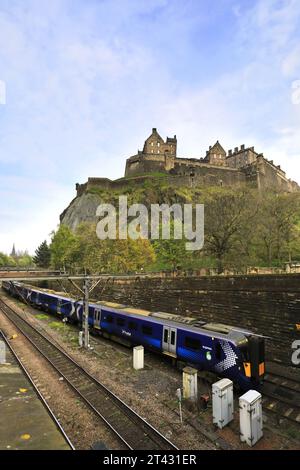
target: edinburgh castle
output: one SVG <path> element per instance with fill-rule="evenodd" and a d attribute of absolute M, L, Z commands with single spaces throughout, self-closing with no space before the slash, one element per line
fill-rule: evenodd
<path fill-rule="evenodd" d="M 78 196 L 90 188 L 115 189 L 124 187 L 130 182 L 135 185 L 139 185 L 148 178 L 154 178 L 159 174 L 165 176 L 172 185 L 177 186 L 230 186 L 246 184 L 255 187 L 259 190 L 271 189 L 288 192 L 294 192 L 300 189 L 297 183 L 287 178 L 285 172 L 271 160 L 266 159 L 263 154 L 257 153 L 253 147 L 246 148 L 242 145 L 226 152 L 218 141 L 206 151 L 206 155 L 200 158 L 181 158 L 177 156 L 177 141 L 176 134 L 173 138 L 167 137 L 165 141 L 154 127 L 150 136 L 146 139 L 143 149 L 126 160 L 125 177 L 118 180 L 112 181 L 106 178 L 89 178 L 87 183 L 76 186 Z"/>

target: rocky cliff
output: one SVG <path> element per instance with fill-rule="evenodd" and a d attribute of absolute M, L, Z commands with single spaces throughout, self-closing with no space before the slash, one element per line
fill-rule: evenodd
<path fill-rule="evenodd" d="M 60 222 L 66 225 L 73 231 L 75 231 L 78 225 L 83 222 L 96 222 L 96 210 L 102 199 L 99 194 L 83 193 L 82 195 L 75 198 L 60 216 Z"/>
<path fill-rule="evenodd" d="M 122 182 L 122 186 L 115 188 L 100 189 L 93 186 L 87 187 L 83 190 L 79 192 L 60 216 L 60 223 L 67 225 L 73 232 L 81 222 L 96 222 L 96 210 L 99 204 L 104 203 L 109 203 L 118 206 L 118 199 L 120 195 L 126 195 L 128 198 L 128 204 L 139 203 L 145 204 L 148 208 L 150 204 L 163 204 L 184 203 L 191 202 L 191 198 L 202 193 L 199 189 L 186 186 L 174 187 L 170 182 L 163 178 L 143 178 L 137 185 L 135 179 Z"/>

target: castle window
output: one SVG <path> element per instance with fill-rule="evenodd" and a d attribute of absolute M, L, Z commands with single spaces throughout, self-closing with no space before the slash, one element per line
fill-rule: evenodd
<path fill-rule="evenodd" d="M 157 151 L 159 155 L 160 151 L 160 150 Z"/>
<path fill-rule="evenodd" d="M 160 142 L 157 142 L 158 148 L 160 146 Z"/>
<path fill-rule="evenodd" d="M 153 144 L 155 143 L 151 142 L 151 146 L 155 145 Z"/>
<path fill-rule="evenodd" d="M 151 150 L 151 154 L 152 153 L 155 151 Z"/>

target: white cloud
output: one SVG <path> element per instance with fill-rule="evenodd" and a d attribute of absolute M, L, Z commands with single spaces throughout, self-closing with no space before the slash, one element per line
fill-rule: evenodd
<path fill-rule="evenodd" d="M 288 77 L 294 77 L 297 73 L 299 77 L 300 75 L 300 45 L 294 47 L 288 55 L 283 59 L 282 66 L 282 70 L 284 75 Z"/>
<path fill-rule="evenodd" d="M 300 180 L 298 129 L 300 108 L 291 104 L 291 81 L 299 69 L 299 35 L 300 1 L 259 0 L 246 7 L 243 2 L 232 2 L 231 12 L 235 25 L 218 22 L 218 28 L 233 28 L 228 44 L 218 57 L 205 55 L 208 44 L 220 47 L 214 17 L 221 14 L 228 2 L 218 2 L 203 7 L 197 2 L 182 2 L 123 0 L 96 2 L 57 0 L 48 3 L 29 0 L 26 5 L 20 2 L 6 2 L 7 7 L 0 10 L 0 78 L 7 83 L 8 105 L 0 107 L 0 164 L 4 169 L 0 182 L 7 183 L 0 191 L 0 210 L 10 228 L 0 235 L 0 249 L 10 249 L 14 240 L 22 248 L 32 248 L 42 240 L 57 223 L 59 214 L 74 195 L 74 185 L 90 176 L 119 177 L 123 175 L 126 157 L 135 153 L 153 127 L 157 127 L 163 136 L 177 134 L 180 156 L 203 156 L 207 147 L 219 139 L 226 149 L 242 144 L 250 145 L 284 167 L 293 178 Z M 19 226 L 26 212 L 31 215 L 24 227 Z M 4 202 L 9 198 L 11 202 L 9 212 Z"/>

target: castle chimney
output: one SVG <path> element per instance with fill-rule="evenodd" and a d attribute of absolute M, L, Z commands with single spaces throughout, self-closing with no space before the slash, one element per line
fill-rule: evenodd
<path fill-rule="evenodd" d="M 210 144 L 209 149 L 210 151 L 212 147 L 212 146 Z"/>
<path fill-rule="evenodd" d="M 245 150 L 245 145 L 243 145 L 245 144 L 241 145 L 241 150 Z"/>
<path fill-rule="evenodd" d="M 232 156 L 232 150 L 231 148 L 228 152 L 228 156 Z"/>
<path fill-rule="evenodd" d="M 157 130 L 157 128 L 152 128 L 152 132 L 155 133 Z"/>
<path fill-rule="evenodd" d="M 254 152 L 254 146 L 249 149 Z"/>
<path fill-rule="evenodd" d="M 238 151 L 238 147 L 235 147 L 234 152 L 235 153 L 239 152 Z"/>

